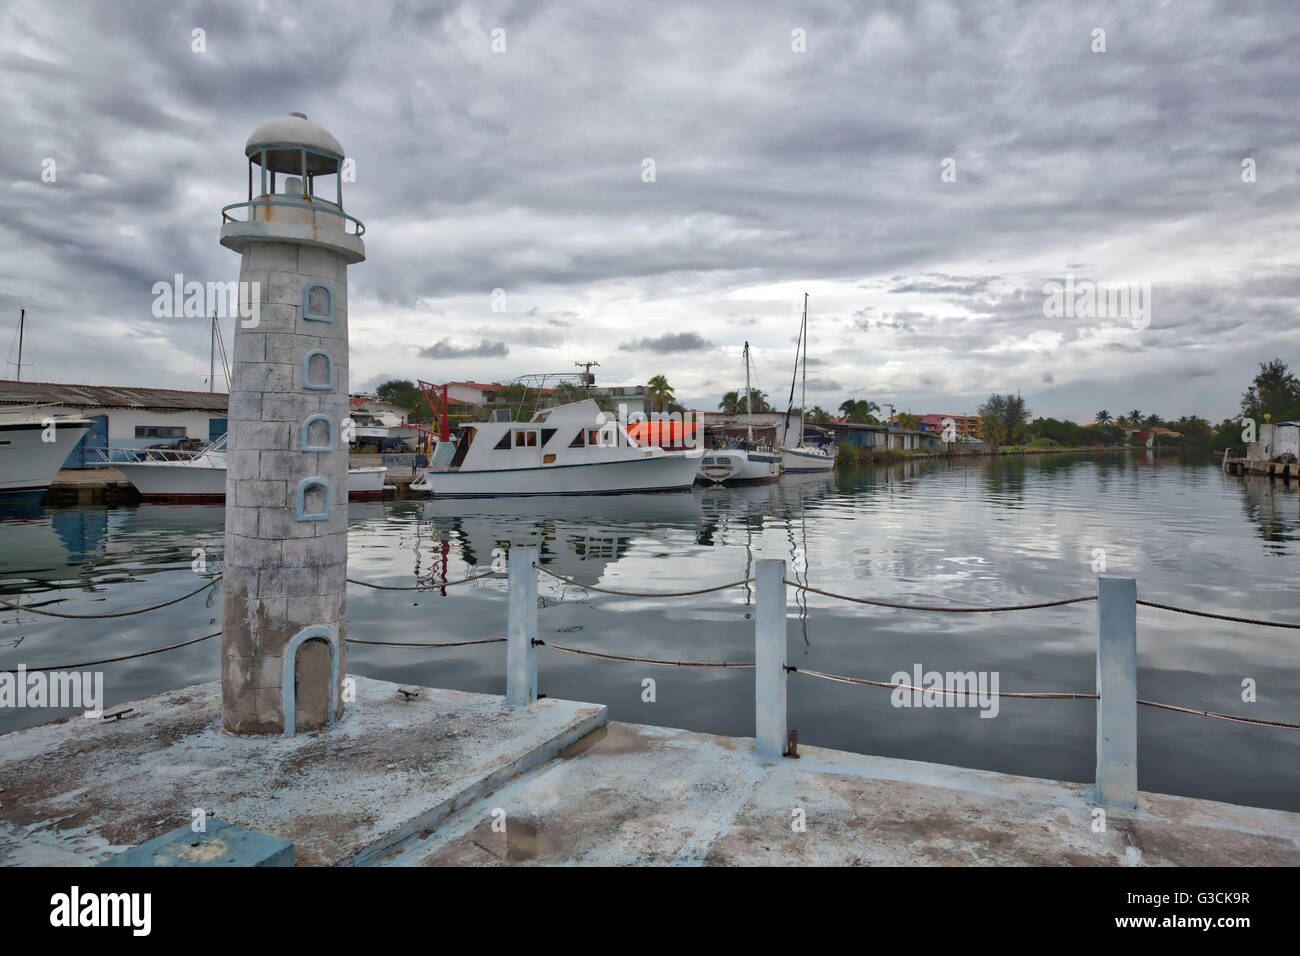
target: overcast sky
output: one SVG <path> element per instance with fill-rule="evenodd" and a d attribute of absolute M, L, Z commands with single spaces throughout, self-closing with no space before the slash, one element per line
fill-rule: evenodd
<path fill-rule="evenodd" d="M 18 308 L 28 308 L 24 379 L 207 389 L 208 329 L 204 319 L 155 319 L 152 286 L 178 273 L 201 282 L 237 279 L 239 256 L 217 245 L 221 206 L 246 198 L 245 138 L 260 121 L 296 109 L 331 130 L 356 164 L 356 182 L 343 184 L 345 208 L 366 222 L 367 262 L 350 267 L 351 391 L 368 390 L 389 377 L 497 381 L 599 361 L 598 382 L 626 386 L 665 373 L 685 404 L 707 409 L 742 382 L 741 343 L 751 341 L 758 385 L 783 404 L 789 387 L 802 291 L 810 292 L 808 401 L 830 409 L 852 396 L 920 413 L 973 411 L 991 391 L 1021 391 L 1034 413 L 1090 420 L 1097 409 L 1227 417 L 1259 363 L 1277 356 L 1299 367 L 1300 4 L 1245 2 L 738 2 L 241 3 L 5 2 L 0 17 L 0 340 L 12 379 Z M 1148 316 L 1045 315 L 1045 283 L 1066 280 L 1151 291 Z M 492 290 L 505 290 L 504 311 L 493 311 Z"/>

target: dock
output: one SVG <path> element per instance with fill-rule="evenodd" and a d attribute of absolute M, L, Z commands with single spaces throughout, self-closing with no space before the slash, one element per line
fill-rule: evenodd
<path fill-rule="evenodd" d="M 508 706 L 504 697 L 420 688 L 357 677 L 357 698 L 334 728 L 290 737 L 240 738 L 221 730 L 220 682 L 200 684 L 114 707 L 117 720 L 73 718 L 0 737 L 0 866 L 96 864 L 193 821 L 195 812 L 294 844 L 296 865 L 1116 865 L 1300 865 L 1300 814 L 1142 792 L 1138 809 L 1107 808 L 1102 831 L 1086 785 L 801 746 L 799 759 L 758 757 L 755 740 L 607 721 L 603 705 L 543 699 L 525 708 Z"/>
<path fill-rule="evenodd" d="M 140 493 L 121 471 L 110 467 L 101 468 L 63 469 L 58 472 L 41 501 L 44 505 L 69 506 L 133 504 L 140 500 Z M 389 464 L 390 471 L 385 477 L 384 500 L 410 498 L 409 486 L 417 475 L 403 459 L 412 458 L 416 456 L 372 455 L 355 455 L 350 457 L 349 466 L 354 467 Z M 399 459 L 396 464 L 383 459 Z"/>
<path fill-rule="evenodd" d="M 1300 480 L 1300 464 L 1293 462 L 1288 463 L 1240 458 L 1229 458 L 1224 461 L 1223 469 L 1226 473 L 1236 475 L 1251 475 L 1264 476 L 1283 479 L 1288 482 Z"/>

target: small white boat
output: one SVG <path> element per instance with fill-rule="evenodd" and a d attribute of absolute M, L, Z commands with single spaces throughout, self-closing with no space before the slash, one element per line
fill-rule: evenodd
<path fill-rule="evenodd" d="M 796 356 L 796 374 L 799 370 L 801 356 L 803 384 L 799 422 L 799 429 L 794 441 L 790 440 L 790 422 L 793 406 L 794 382 L 792 378 L 790 406 L 787 410 L 782 445 L 783 470 L 787 473 L 800 473 L 833 472 L 838 449 L 828 436 L 821 435 L 828 440 L 820 442 L 810 442 L 806 422 L 806 378 L 807 312 L 808 294 L 805 292 L 803 316 Z M 814 435 L 822 434 L 814 428 Z"/>
<path fill-rule="evenodd" d="M 707 451 L 701 461 L 699 476 L 712 484 L 735 484 L 774 481 L 780 477 L 782 456 L 770 450 L 742 449 L 715 449 Z"/>
<path fill-rule="evenodd" d="M 29 405 L 0 411 L 0 501 L 40 500 L 78 442 L 93 425 L 91 421 L 57 413 L 52 405 Z"/>
<path fill-rule="evenodd" d="M 382 496 L 384 488 L 384 482 L 388 468 L 384 466 L 362 466 L 348 469 L 347 485 L 349 497 L 354 499 L 361 498 Z"/>
<path fill-rule="evenodd" d="M 223 501 L 225 497 L 227 460 L 226 435 L 195 453 L 163 449 L 149 449 L 134 461 L 116 461 L 105 457 L 100 466 L 116 468 L 134 485 L 144 499 Z M 350 498 L 382 495 L 387 466 L 368 466 L 349 469 L 347 485 Z"/>
<path fill-rule="evenodd" d="M 781 453 L 784 472 L 789 473 L 810 473 L 819 472 L 828 473 L 834 470 L 836 455 L 834 446 L 819 447 L 811 445 L 802 444 L 794 448 L 783 448 Z"/>
<path fill-rule="evenodd" d="M 537 412 L 528 422 L 485 422 L 462 425 L 454 453 L 448 462 L 425 469 L 409 488 L 437 496 L 458 497 L 613 494 L 687 489 L 692 485 L 704 450 L 669 451 L 657 446 L 635 444 L 623 427 L 605 416 L 594 401 L 589 399 Z"/>

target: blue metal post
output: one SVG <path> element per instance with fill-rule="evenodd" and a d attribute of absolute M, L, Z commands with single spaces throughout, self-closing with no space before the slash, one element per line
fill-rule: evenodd
<path fill-rule="evenodd" d="M 784 560 L 762 559 L 756 563 L 755 665 L 756 713 L 756 750 L 759 756 L 781 758 L 785 752 L 787 735 L 786 658 L 786 586 L 784 582 L 786 566 Z"/>
<path fill-rule="evenodd" d="M 508 584 L 507 681 L 506 702 L 512 706 L 527 706 L 537 700 L 537 663 L 536 646 L 532 643 L 537 635 L 537 572 L 533 566 L 539 557 L 538 547 L 512 546 L 509 551 Z"/>
<path fill-rule="evenodd" d="M 1133 808 L 1137 807 L 1137 702 L 1136 581 L 1132 578 L 1109 575 L 1098 575 L 1098 642 L 1096 672 L 1096 686 L 1098 695 L 1096 723 L 1096 773 L 1093 799 L 1104 805 Z"/>

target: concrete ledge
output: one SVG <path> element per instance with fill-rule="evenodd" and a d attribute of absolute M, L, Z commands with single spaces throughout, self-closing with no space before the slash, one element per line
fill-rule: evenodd
<path fill-rule="evenodd" d="M 801 759 L 757 759 L 752 738 L 733 738 L 613 722 L 552 761 L 524 775 L 456 816 L 427 838 L 410 842 L 384 862 L 393 865 L 579 864 L 586 865 L 1300 865 L 1300 814 L 1244 807 L 1196 799 L 1143 793 L 1139 810 L 1108 810 L 1102 832 L 1086 794 L 1089 786 L 800 746 Z M 492 828 L 492 810 L 505 810 L 505 832 Z M 804 830 L 796 830 L 796 810 L 801 812 Z"/>
<path fill-rule="evenodd" d="M 292 737 L 240 738 L 220 728 L 220 684 L 215 681 L 132 702 L 132 715 L 112 723 L 76 718 L 0 735 L 0 865 L 89 865 L 188 824 L 196 807 L 210 816 L 295 844 L 297 865 L 361 864 L 438 825 L 451 812 L 549 758 L 606 722 L 605 706 L 544 699 L 527 709 L 505 707 L 503 697 L 421 688 L 415 700 L 403 700 L 396 684 L 357 677 L 357 702 L 348 704 L 342 721 L 331 730 Z"/>

